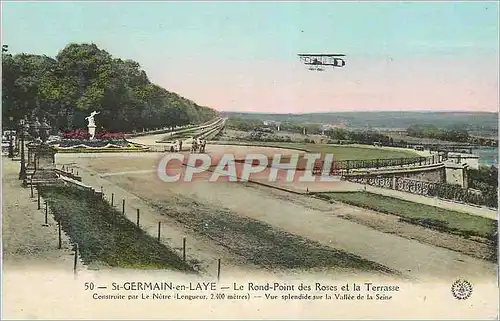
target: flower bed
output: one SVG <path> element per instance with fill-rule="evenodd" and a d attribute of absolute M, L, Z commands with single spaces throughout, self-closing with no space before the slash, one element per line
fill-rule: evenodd
<path fill-rule="evenodd" d="M 124 152 L 147 151 L 150 149 L 146 146 L 133 143 L 125 139 L 124 133 L 114 133 L 103 131 L 97 133 L 94 140 L 89 140 L 90 136 L 86 130 L 82 129 L 77 129 L 72 131 L 63 133 L 60 139 L 49 142 L 58 152 L 69 153 L 104 152 Z"/>
<path fill-rule="evenodd" d="M 61 148 L 82 147 L 96 148 L 109 147 L 109 145 L 116 147 L 128 147 L 132 143 L 122 138 L 120 139 L 111 139 L 106 139 L 87 140 L 83 139 L 64 139 L 53 143 L 57 145 L 57 146 Z"/>
<path fill-rule="evenodd" d="M 133 143 L 123 138 L 108 138 L 104 139 L 89 140 L 83 139 L 64 139 L 57 141 L 52 142 L 51 145 L 59 152 L 83 152 L 87 151 L 91 152 L 108 151 L 115 151 L 119 152 L 124 151 L 147 151 L 148 147 L 138 144 Z"/>
<path fill-rule="evenodd" d="M 87 140 L 91 137 L 87 130 L 83 129 L 75 129 L 75 130 L 62 133 L 61 137 L 66 140 Z M 110 139 L 123 139 L 125 138 L 125 134 L 120 132 L 114 132 L 100 131 L 95 134 L 95 139 L 101 140 Z"/>
<path fill-rule="evenodd" d="M 150 152 L 149 148 L 88 148 L 77 147 L 73 148 L 64 148 L 66 149 L 56 148 L 56 149 L 58 153 L 112 153 L 116 153 L 143 152 Z"/>

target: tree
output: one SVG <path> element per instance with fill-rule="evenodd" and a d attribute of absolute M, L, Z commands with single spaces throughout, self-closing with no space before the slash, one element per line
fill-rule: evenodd
<path fill-rule="evenodd" d="M 84 118 L 93 110 L 101 111 L 98 124 L 110 131 L 130 131 L 203 122 L 210 120 L 217 114 L 216 110 L 200 106 L 190 100 L 168 91 L 150 82 L 146 74 L 137 62 L 113 57 L 107 52 L 98 48 L 95 44 L 79 44 L 71 43 L 61 50 L 55 58 L 45 56 L 26 54 L 11 55 L 3 51 L 2 98 L 3 108 L 2 112 L 4 125 L 11 116 L 17 120 L 34 111 L 48 117 L 54 128 L 64 130 L 85 126 L 86 122 Z"/>
<path fill-rule="evenodd" d="M 432 138 L 451 141 L 458 142 L 466 142 L 469 140 L 469 136 L 466 125 L 454 125 L 447 128 L 439 128 L 434 125 L 424 125 L 416 124 L 408 127 L 407 132 L 409 136 L 417 137 L 422 138 Z"/>

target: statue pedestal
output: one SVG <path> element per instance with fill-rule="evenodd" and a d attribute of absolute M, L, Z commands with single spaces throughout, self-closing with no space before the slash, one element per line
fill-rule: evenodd
<path fill-rule="evenodd" d="M 95 135 L 95 131 L 96 127 L 95 125 L 88 125 L 88 131 L 90 135 L 90 140 L 94 140 Z"/>
<path fill-rule="evenodd" d="M 31 165 L 34 170 L 30 180 L 26 183 L 39 184 L 50 184 L 58 181 L 58 175 L 56 174 L 55 159 L 56 150 L 52 146 L 42 143 L 42 144 L 30 146 L 28 159 L 30 162 L 30 156 L 34 157 L 31 160 L 32 164 Z"/>

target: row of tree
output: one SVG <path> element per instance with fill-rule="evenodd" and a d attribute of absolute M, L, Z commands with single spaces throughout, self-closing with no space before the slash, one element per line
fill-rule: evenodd
<path fill-rule="evenodd" d="M 280 124 L 280 130 L 287 131 L 287 132 L 303 134 L 304 132 L 309 135 L 315 135 L 322 134 L 322 130 L 321 125 L 317 124 L 300 123 L 292 122 L 284 122 Z"/>
<path fill-rule="evenodd" d="M 309 135 L 319 135 L 323 134 L 327 136 L 332 140 L 342 142 L 349 142 L 365 144 L 370 144 L 379 143 L 384 146 L 391 146 L 406 147 L 409 143 L 404 140 L 400 140 L 396 141 L 391 137 L 374 130 L 351 130 L 341 127 L 334 127 L 324 130 L 320 124 L 303 123 L 293 122 L 281 122 L 279 126 L 281 131 L 303 134 L 304 132 Z M 476 145 L 487 146 L 498 146 L 498 140 L 481 138 L 470 136 L 465 128 L 456 126 L 447 128 L 439 128 L 433 125 L 412 125 L 406 130 L 409 136 L 424 138 L 431 138 L 449 141 L 468 143 Z M 230 117 L 228 123 L 228 128 L 247 132 L 255 130 L 265 127 L 277 130 L 277 124 L 272 124 L 265 126 L 263 120 Z"/>
<path fill-rule="evenodd" d="M 260 129 L 264 127 L 274 129 L 272 130 L 277 130 L 278 126 L 277 124 L 271 124 L 266 126 L 263 120 L 253 119 L 234 117 L 230 117 L 226 126 L 231 129 L 243 131 L 251 131 Z M 322 134 L 322 130 L 321 125 L 317 124 L 312 124 L 292 122 L 280 122 L 279 125 L 280 131 L 286 131 L 286 132 L 302 134 L 304 133 L 313 135 L 314 134 Z"/>
<path fill-rule="evenodd" d="M 469 136 L 467 129 L 465 127 L 456 125 L 445 128 L 438 128 L 437 126 L 429 124 L 417 124 L 407 127 L 407 134 L 413 137 L 438 139 L 447 141 L 460 142 L 468 142 Z"/>
<path fill-rule="evenodd" d="M 295 133 L 304 133 L 314 135 L 324 134 L 332 140 L 369 144 L 380 143 L 386 146 L 393 146 L 397 145 L 406 146 L 406 142 L 402 141 L 395 143 L 393 138 L 375 131 L 365 130 L 367 131 L 353 131 L 340 127 L 334 127 L 323 131 L 321 124 L 308 124 L 292 122 L 282 122 L 280 125 L 280 131 Z M 228 122 L 228 128 L 243 131 L 252 131 L 263 127 L 264 123 L 260 120 L 245 119 L 232 117 Z M 275 125 L 270 125 L 274 130 L 278 127 Z"/>
<path fill-rule="evenodd" d="M 3 49 L 2 56 L 2 122 L 4 127 L 12 127 L 26 115 L 45 117 L 56 130 L 67 130 L 77 128 L 85 128 L 86 122 L 84 118 L 94 110 L 100 111 L 97 124 L 109 131 L 132 132 L 172 126 L 202 123 L 216 116 L 217 112 L 210 108 L 200 106 L 189 100 L 152 83 L 137 62 L 114 57 L 104 50 L 99 49 L 95 44 L 69 44 L 54 58 L 45 55 L 23 54 L 11 55 Z"/>
<path fill-rule="evenodd" d="M 350 131 L 343 128 L 334 128 L 325 132 L 330 138 L 336 140 L 353 142 L 363 144 L 370 144 L 379 143 L 384 146 L 402 146 L 406 147 L 407 143 L 405 141 L 395 142 L 392 137 L 382 134 L 376 131 L 367 130 L 363 131 Z"/>
<path fill-rule="evenodd" d="M 263 126 L 263 122 L 259 120 L 257 120 L 238 118 L 230 117 L 227 122 L 226 127 L 229 129 L 243 131 L 249 132 L 254 130 L 259 127 Z"/>

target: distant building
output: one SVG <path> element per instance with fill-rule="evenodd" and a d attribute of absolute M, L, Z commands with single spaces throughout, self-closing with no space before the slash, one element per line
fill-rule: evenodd
<path fill-rule="evenodd" d="M 266 120 L 262 122 L 264 123 L 263 124 L 266 126 L 277 126 L 281 123 L 276 121 L 270 120 Z"/>
<path fill-rule="evenodd" d="M 383 133 L 388 134 L 403 135 L 407 135 L 407 130 L 403 128 L 377 128 L 379 129 L 374 129 L 376 130 Z"/>
<path fill-rule="evenodd" d="M 280 131 L 280 125 L 281 123 L 276 121 L 270 120 L 267 120 L 263 121 L 264 126 L 269 127 L 273 127 L 277 129 L 277 131 Z"/>
<path fill-rule="evenodd" d="M 268 133 L 272 133 L 274 132 L 272 128 L 266 127 L 259 127 L 255 128 L 253 132 L 257 133 L 258 132 Z"/>
<path fill-rule="evenodd" d="M 344 128 L 346 127 L 346 123 L 344 122 L 335 122 L 337 123 L 332 123 L 324 124 L 322 125 L 322 129 L 323 131 L 328 130 L 335 128 Z"/>
<path fill-rule="evenodd" d="M 414 147 L 415 150 L 420 151 L 424 151 L 424 146 L 420 145 L 418 145 Z"/>

